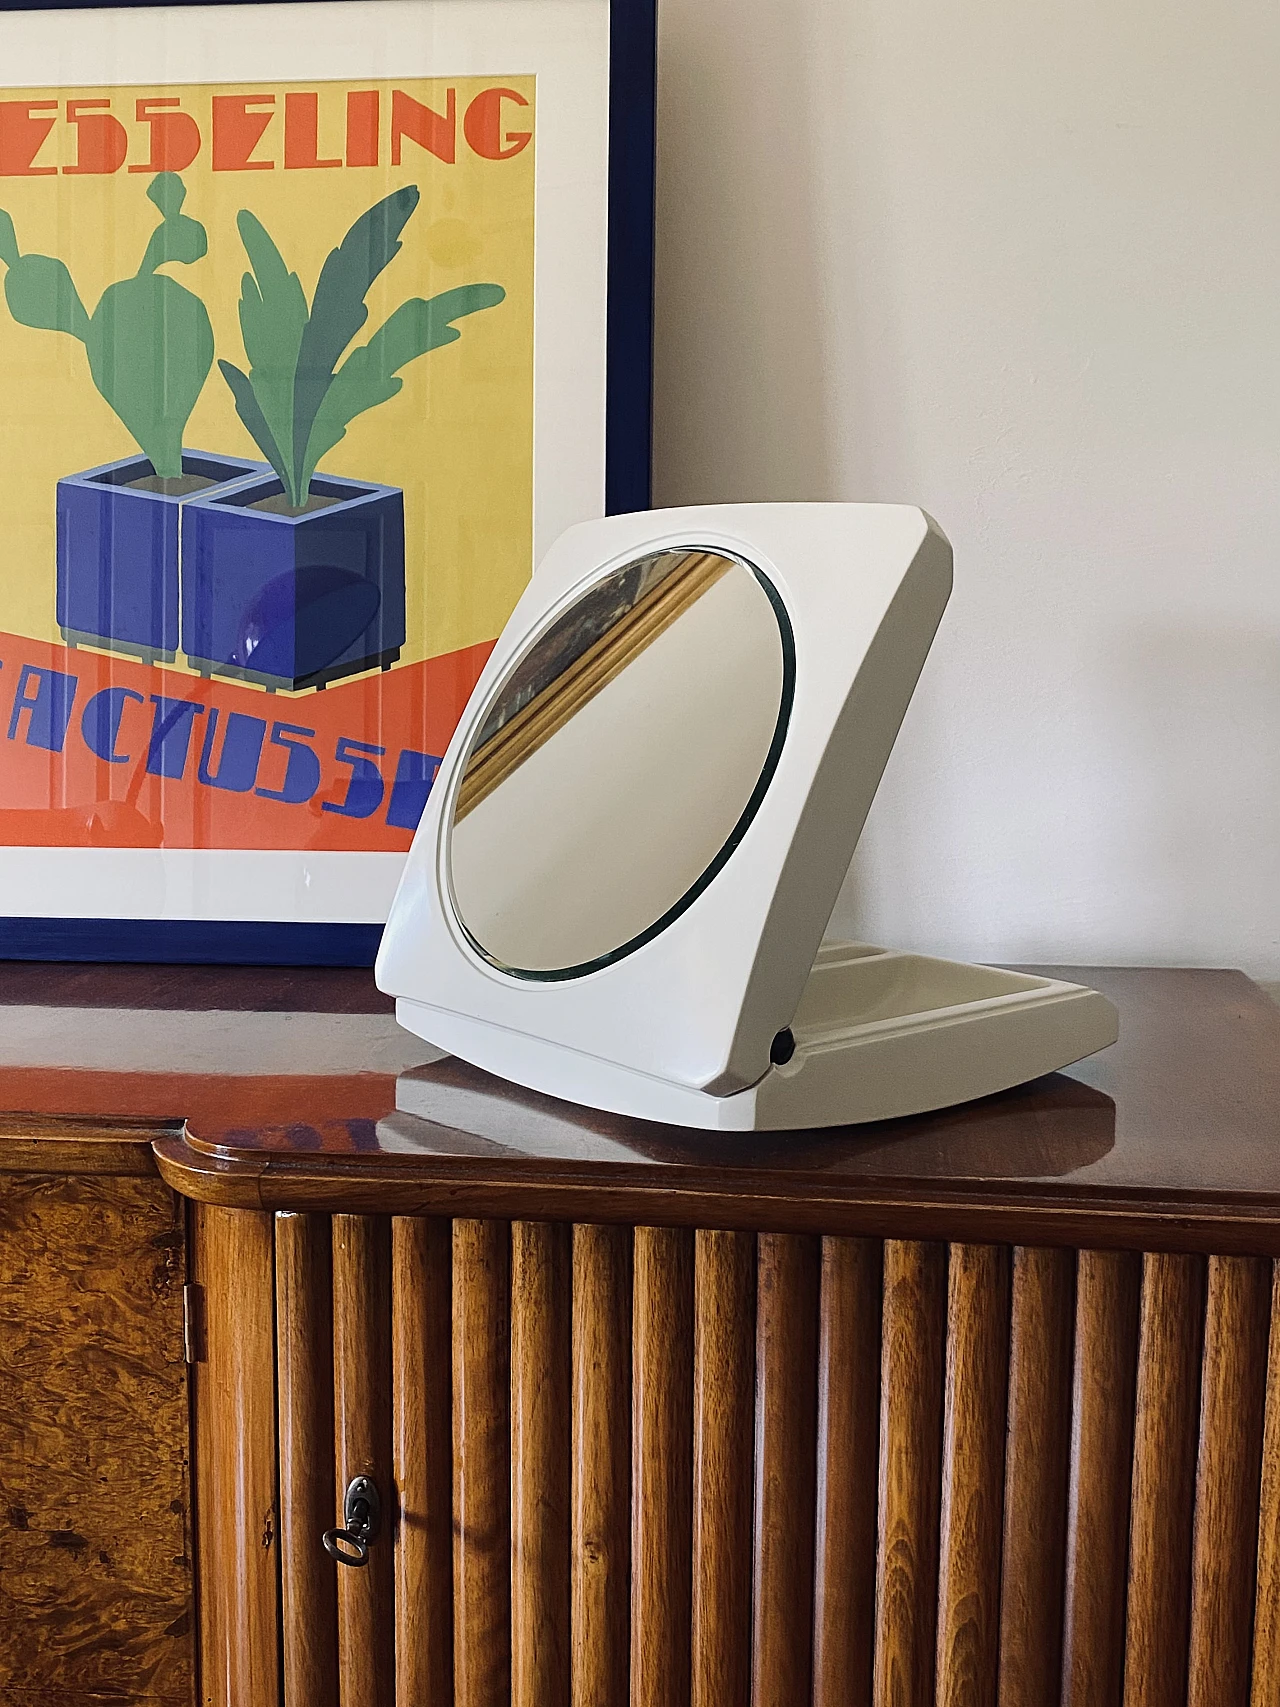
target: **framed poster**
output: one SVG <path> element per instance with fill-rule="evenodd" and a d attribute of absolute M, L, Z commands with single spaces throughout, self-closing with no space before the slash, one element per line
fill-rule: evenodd
<path fill-rule="evenodd" d="M 653 188 L 654 19 L 651 0 L 323 0 L 307 3 L 0 11 L 0 609 L 0 957 L 368 964 L 436 767 L 486 656 L 542 551 L 570 523 L 648 504 Z"/>

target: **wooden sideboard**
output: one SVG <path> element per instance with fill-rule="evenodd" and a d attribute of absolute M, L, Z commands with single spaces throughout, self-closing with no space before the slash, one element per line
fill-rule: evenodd
<path fill-rule="evenodd" d="M 8 967 L 0 975 L 0 1105 L 8 1106 L 0 1174 L 0 1492 L 10 1517 L 0 1569 L 0 1697 L 16 1705 L 196 1700 L 214 1707 L 615 1707 L 807 1707 L 998 1703 L 1003 1707 L 1267 1707 L 1280 1692 L 1280 1012 L 1239 973 L 1083 970 L 1121 1010 L 1121 1043 L 1069 1072 L 941 1116 L 820 1133 L 717 1136 L 600 1115 L 517 1090 L 453 1061 L 428 1065 L 363 974 Z M 334 1565 L 320 1544 L 356 1474 L 377 1483 L 384 1519 L 363 1570 Z M 121 1534 L 129 1510 L 147 1514 L 127 1571 L 100 1536 Z M 195 1570 L 186 1538 L 189 1396 Z"/>

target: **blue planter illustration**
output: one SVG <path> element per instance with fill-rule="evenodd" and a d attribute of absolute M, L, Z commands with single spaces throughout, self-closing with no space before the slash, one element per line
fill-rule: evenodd
<path fill-rule="evenodd" d="M 274 689 L 322 688 L 329 682 L 373 668 L 389 668 L 399 657 L 406 635 L 403 495 L 399 489 L 333 476 L 314 477 L 304 506 L 291 505 L 280 481 L 270 474 L 197 496 L 183 505 L 181 521 L 181 641 L 191 665 L 203 674 L 234 677 Z"/>
<path fill-rule="evenodd" d="M 213 491 L 264 469 L 263 463 L 195 451 L 181 453 L 181 475 L 161 477 L 148 458 L 138 455 L 59 479 L 56 498 L 56 617 L 64 639 L 71 645 L 85 643 L 153 661 L 173 662 L 179 638 L 179 552 L 181 508 L 193 494 Z"/>
<path fill-rule="evenodd" d="M 182 211 L 187 193 L 178 173 L 161 170 L 145 190 L 159 217 L 135 274 L 109 284 L 90 313 L 62 259 L 22 250 L 12 216 L 0 207 L 0 254 L 5 302 L 18 325 L 65 335 L 82 345 L 94 385 L 139 446 L 136 456 L 64 477 L 57 484 L 56 612 L 63 639 L 172 664 L 180 646 L 197 670 L 293 691 L 394 664 L 406 635 L 403 495 L 399 489 L 317 472 L 358 416 L 397 397 L 407 365 L 463 337 L 455 322 L 503 303 L 505 287 L 481 281 L 401 302 L 362 345 L 352 342 L 369 320 L 368 291 L 402 249 L 401 234 L 421 200 L 417 185 L 401 186 L 361 213 L 323 263 L 310 299 L 257 216 L 241 208 L 236 223 L 251 267 L 241 279 L 240 319 L 247 369 L 219 361 L 241 423 L 265 461 L 183 451 L 183 437 L 214 361 L 214 332 L 205 304 L 163 269 L 198 262 L 209 252 L 206 227 Z"/>

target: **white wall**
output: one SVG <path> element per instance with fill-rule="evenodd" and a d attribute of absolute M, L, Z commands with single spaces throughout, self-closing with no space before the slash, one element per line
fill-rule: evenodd
<path fill-rule="evenodd" d="M 956 591 L 841 899 L 832 928 L 974 958 L 1241 965 L 1258 976 L 1280 977 L 1280 6 L 1265 0 L 661 0 L 656 502 L 804 498 L 918 502 L 936 517 L 956 547 Z"/>

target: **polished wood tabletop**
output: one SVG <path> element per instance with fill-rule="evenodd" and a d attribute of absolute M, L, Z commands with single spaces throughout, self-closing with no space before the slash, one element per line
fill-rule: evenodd
<path fill-rule="evenodd" d="M 392 1005 L 363 970 L 84 966 L 0 964 L 0 1105 L 9 1153 L 40 1116 L 85 1132 L 126 1121 L 151 1127 L 162 1173 L 189 1197 L 234 1206 L 609 1220 L 948 1237 L 1014 1238 L 1280 1253 L 1280 1011 L 1243 973 L 1206 970 L 1035 968 L 1101 988 L 1120 1010 L 1120 1042 L 1065 1072 L 952 1111 L 866 1126 L 761 1135 L 698 1132 L 594 1112 L 517 1088 L 454 1060 L 432 1061 L 433 1050 L 397 1026 Z"/>

